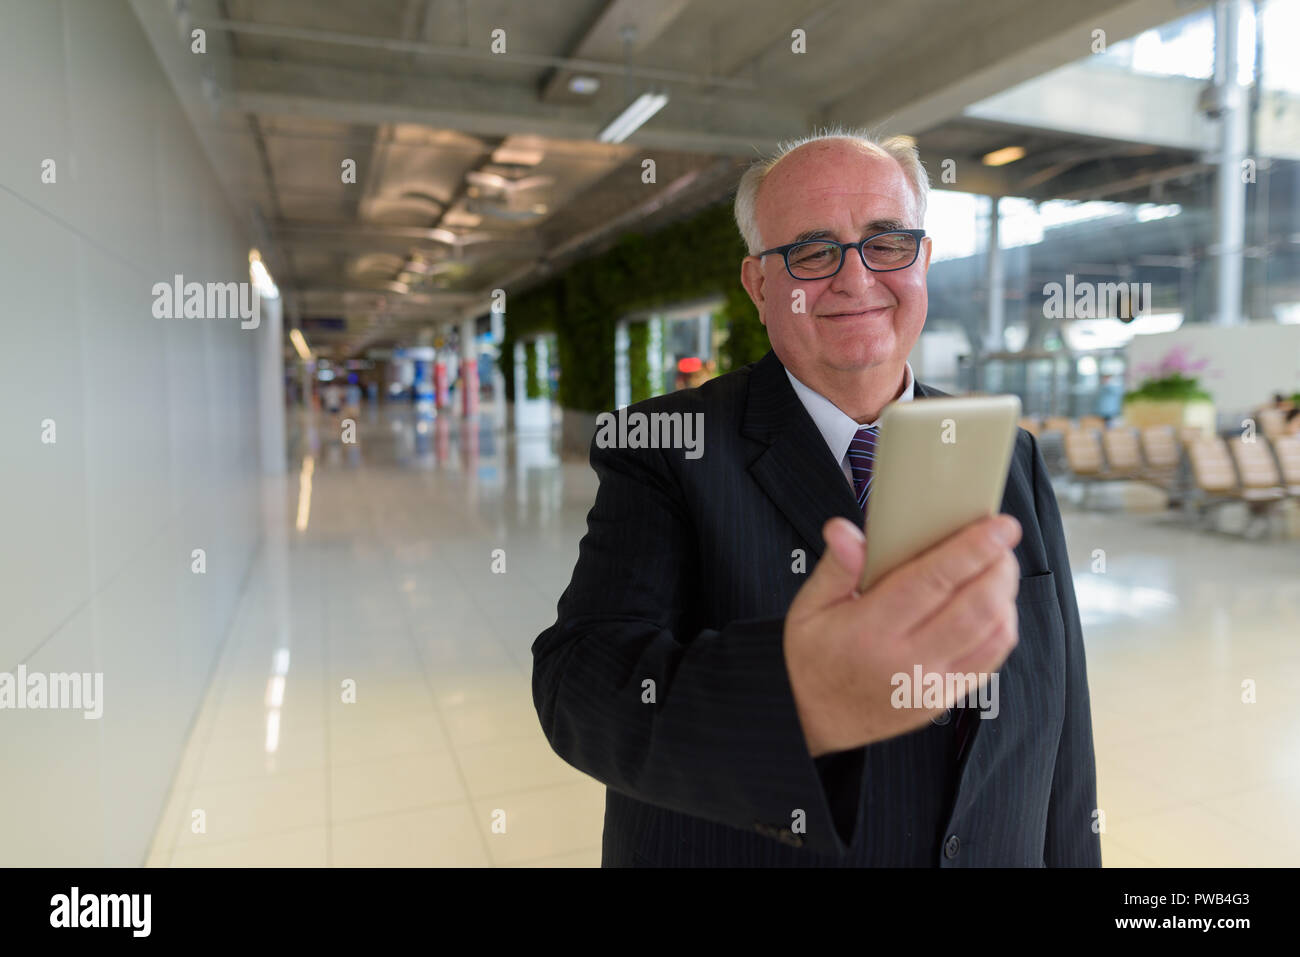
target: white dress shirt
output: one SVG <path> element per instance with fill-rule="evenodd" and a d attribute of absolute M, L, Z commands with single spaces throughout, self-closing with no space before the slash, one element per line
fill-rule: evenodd
<path fill-rule="evenodd" d="M 853 488 L 852 470 L 848 458 L 848 450 L 861 425 L 826 398 L 795 378 L 787 367 L 786 372 L 793 388 L 826 442 L 834 458 L 838 461 L 849 485 Z M 894 401 L 911 401 L 914 397 L 914 378 L 910 363 L 905 363 L 905 385 L 903 391 Z M 878 426 L 878 419 L 867 425 Z"/>

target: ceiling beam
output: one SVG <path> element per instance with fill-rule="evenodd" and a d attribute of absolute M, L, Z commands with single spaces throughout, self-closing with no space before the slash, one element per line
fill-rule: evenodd
<path fill-rule="evenodd" d="M 828 104 L 822 116 L 822 122 L 872 126 L 896 133 L 918 133 L 961 114 L 967 107 L 1060 66 L 1092 55 L 1095 29 L 1104 31 L 1104 43 L 1112 43 L 1184 16 L 1206 3 L 1191 0 L 1116 0 L 1024 0 L 991 22 L 982 4 L 956 6 L 947 18 L 967 17 L 975 28 L 966 40 L 955 43 L 952 30 L 935 30 L 929 43 L 901 45 L 894 59 L 872 64 L 872 70 L 862 84 Z M 891 77 L 891 82 L 880 83 L 880 77 Z"/>
<path fill-rule="evenodd" d="M 670 26 L 690 4 L 690 0 L 662 0 L 656 3 L 646 3 L 642 0 L 611 0 L 604 10 L 569 53 L 574 61 L 602 61 L 618 64 L 642 52 Z M 541 93 L 542 98 L 549 101 L 574 96 L 567 88 L 568 78 L 582 71 L 565 65 L 555 69 L 544 84 Z M 633 32 L 625 44 L 623 31 L 630 28 Z M 617 76 L 610 76 L 606 83 L 617 83 Z M 635 74 L 627 72 L 629 78 Z"/>
<path fill-rule="evenodd" d="M 404 74 L 244 57 L 232 65 L 238 86 L 222 98 L 225 109 L 265 116 L 310 117 L 351 124 L 407 123 L 483 136 L 529 134 L 556 139 L 593 141 L 611 116 L 623 105 L 621 91 L 603 91 L 588 105 L 574 106 L 541 102 L 531 85 L 441 76 Z M 750 156 L 808 128 L 809 110 L 774 98 L 728 94 L 706 95 L 673 90 L 668 107 L 627 141 L 632 146 Z"/>
<path fill-rule="evenodd" d="M 210 30 L 331 45 L 340 45 L 436 58 L 502 63 L 503 57 L 492 52 L 486 42 L 478 47 L 441 46 L 418 41 L 321 30 L 315 28 L 278 25 L 229 19 L 214 18 L 195 22 L 199 26 Z M 754 83 L 747 79 L 732 78 L 598 60 L 522 53 L 511 51 L 508 60 L 509 64 L 590 72 L 608 75 L 630 75 L 640 80 L 746 91 L 754 89 Z M 672 5 L 680 0 L 667 0 Z"/>

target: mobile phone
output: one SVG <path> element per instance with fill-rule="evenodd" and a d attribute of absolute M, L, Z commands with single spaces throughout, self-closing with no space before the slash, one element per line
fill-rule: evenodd
<path fill-rule="evenodd" d="M 888 405 L 880 420 L 865 525 L 867 558 L 859 586 L 861 592 L 901 563 L 907 562 L 970 523 L 997 513 L 1003 496 L 1021 414 L 1021 401 L 1014 395 L 922 399 Z"/>

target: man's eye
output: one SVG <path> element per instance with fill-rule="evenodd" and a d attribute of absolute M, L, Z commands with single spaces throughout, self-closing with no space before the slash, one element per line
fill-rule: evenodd
<path fill-rule="evenodd" d="M 803 264 L 813 264 L 831 260 L 835 251 L 828 247 L 822 247 L 811 249 L 801 249 L 795 251 L 793 258 L 796 262 Z"/>

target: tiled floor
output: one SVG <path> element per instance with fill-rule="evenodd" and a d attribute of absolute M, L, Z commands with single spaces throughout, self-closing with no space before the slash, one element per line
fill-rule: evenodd
<path fill-rule="evenodd" d="M 556 758 L 542 734 L 530 695 L 531 642 L 554 618 L 555 601 L 567 583 L 596 483 L 585 460 L 558 461 L 552 436 L 506 436 L 486 426 L 468 435 L 449 417 L 419 424 L 407 407 L 362 413 L 359 443 L 343 446 L 329 418 L 303 420 L 288 480 L 266 485 L 266 541 L 250 574 L 220 666 L 192 733 L 150 856 L 150 865 L 421 866 L 598 866 L 604 788 Z M 1300 734 L 1300 539 L 1249 542 L 1178 526 L 1149 491 L 1109 489 L 1096 502 L 1125 503 L 1124 511 L 1080 513 L 1060 491 L 1086 637 L 1107 866 L 1300 865 Z M 1246 681 L 1254 681 L 1256 703 L 1242 703 Z"/>

